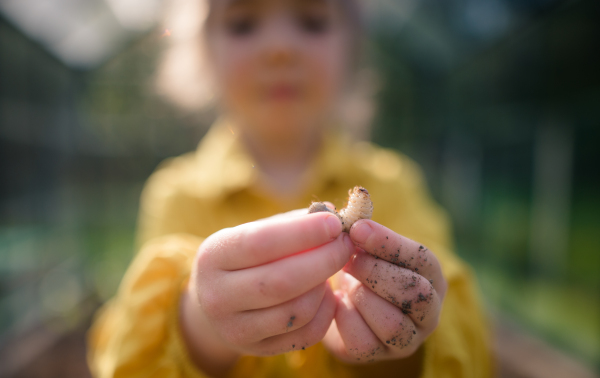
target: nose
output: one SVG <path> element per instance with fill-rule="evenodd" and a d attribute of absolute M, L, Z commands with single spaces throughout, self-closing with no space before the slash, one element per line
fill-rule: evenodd
<path fill-rule="evenodd" d="M 263 57 L 268 64 L 273 66 L 286 65 L 293 63 L 297 59 L 298 51 L 298 43 L 292 20 L 286 14 L 279 14 L 273 16 L 265 27 L 264 31 L 262 47 L 262 53 Z"/>

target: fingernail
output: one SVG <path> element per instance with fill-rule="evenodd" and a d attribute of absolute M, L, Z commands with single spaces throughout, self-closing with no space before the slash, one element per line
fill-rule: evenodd
<path fill-rule="evenodd" d="M 341 222 L 338 217 L 334 215 L 331 215 L 327 217 L 326 221 L 330 237 L 332 238 L 336 238 L 341 232 L 342 228 Z"/>
<path fill-rule="evenodd" d="M 355 227 L 351 228 L 351 233 L 352 239 L 356 242 L 360 244 L 364 244 L 365 243 L 372 232 L 373 231 L 371 227 L 368 223 L 369 222 L 361 222 L 360 224 Z"/>

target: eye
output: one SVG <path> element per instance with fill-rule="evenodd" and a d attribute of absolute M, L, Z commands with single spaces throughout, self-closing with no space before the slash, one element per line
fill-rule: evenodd
<path fill-rule="evenodd" d="M 330 26 L 330 22 L 329 18 L 325 15 L 303 14 L 298 16 L 298 23 L 301 29 L 306 32 L 310 34 L 322 34 L 328 31 Z"/>
<path fill-rule="evenodd" d="M 226 26 L 228 33 L 233 36 L 240 37 L 247 36 L 253 34 L 257 30 L 258 26 L 258 19 L 251 15 L 246 15 L 238 17 L 232 19 L 227 22 Z"/>

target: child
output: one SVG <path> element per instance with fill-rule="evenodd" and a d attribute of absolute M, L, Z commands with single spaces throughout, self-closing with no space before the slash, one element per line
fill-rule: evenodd
<path fill-rule="evenodd" d="M 96 377 L 204 377 L 209 376 L 334 377 L 384 376 L 421 377 L 485 377 L 491 374 L 487 332 L 468 268 L 451 252 L 448 223 L 442 211 L 429 198 L 419 169 L 405 156 L 367 144 L 353 144 L 335 130 L 333 110 L 352 72 L 352 58 L 357 42 L 356 0 L 211 0 L 205 26 L 207 50 L 219 92 L 222 115 L 203 140 L 197 151 L 168 161 L 152 175 L 141 197 L 140 238 L 145 242 L 125 276 L 116 297 L 100 312 L 90 333 L 90 367 Z M 308 206 L 315 196 L 321 200 L 338 199 L 356 184 L 366 187 L 371 194 L 375 207 L 373 220 L 360 220 L 345 234 L 337 217 L 329 212 L 307 214 L 306 210 L 284 212 Z"/>

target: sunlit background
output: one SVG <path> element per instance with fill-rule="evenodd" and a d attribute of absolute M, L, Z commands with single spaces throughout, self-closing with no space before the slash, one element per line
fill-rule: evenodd
<path fill-rule="evenodd" d="M 399 149 L 423 165 L 434 197 L 449 211 L 454 221 L 458 253 L 473 266 L 495 329 L 499 376 L 506 377 L 595 377 L 600 371 L 600 156 L 597 145 L 600 141 L 600 3 L 595 0 L 365 0 L 368 40 L 365 48 L 370 75 L 364 75 L 375 97 L 376 114 L 367 135 L 383 146 Z M 161 160 L 194 149 L 215 116 L 211 108 L 199 113 L 181 112 L 156 94 L 153 78 L 160 55 L 172 35 L 160 22 L 166 6 L 162 0 L 0 0 L 0 377 L 84 377 L 89 375 L 85 363 L 84 336 L 94 310 L 114 293 L 135 249 L 134 235 L 138 201 L 143 182 Z"/>

